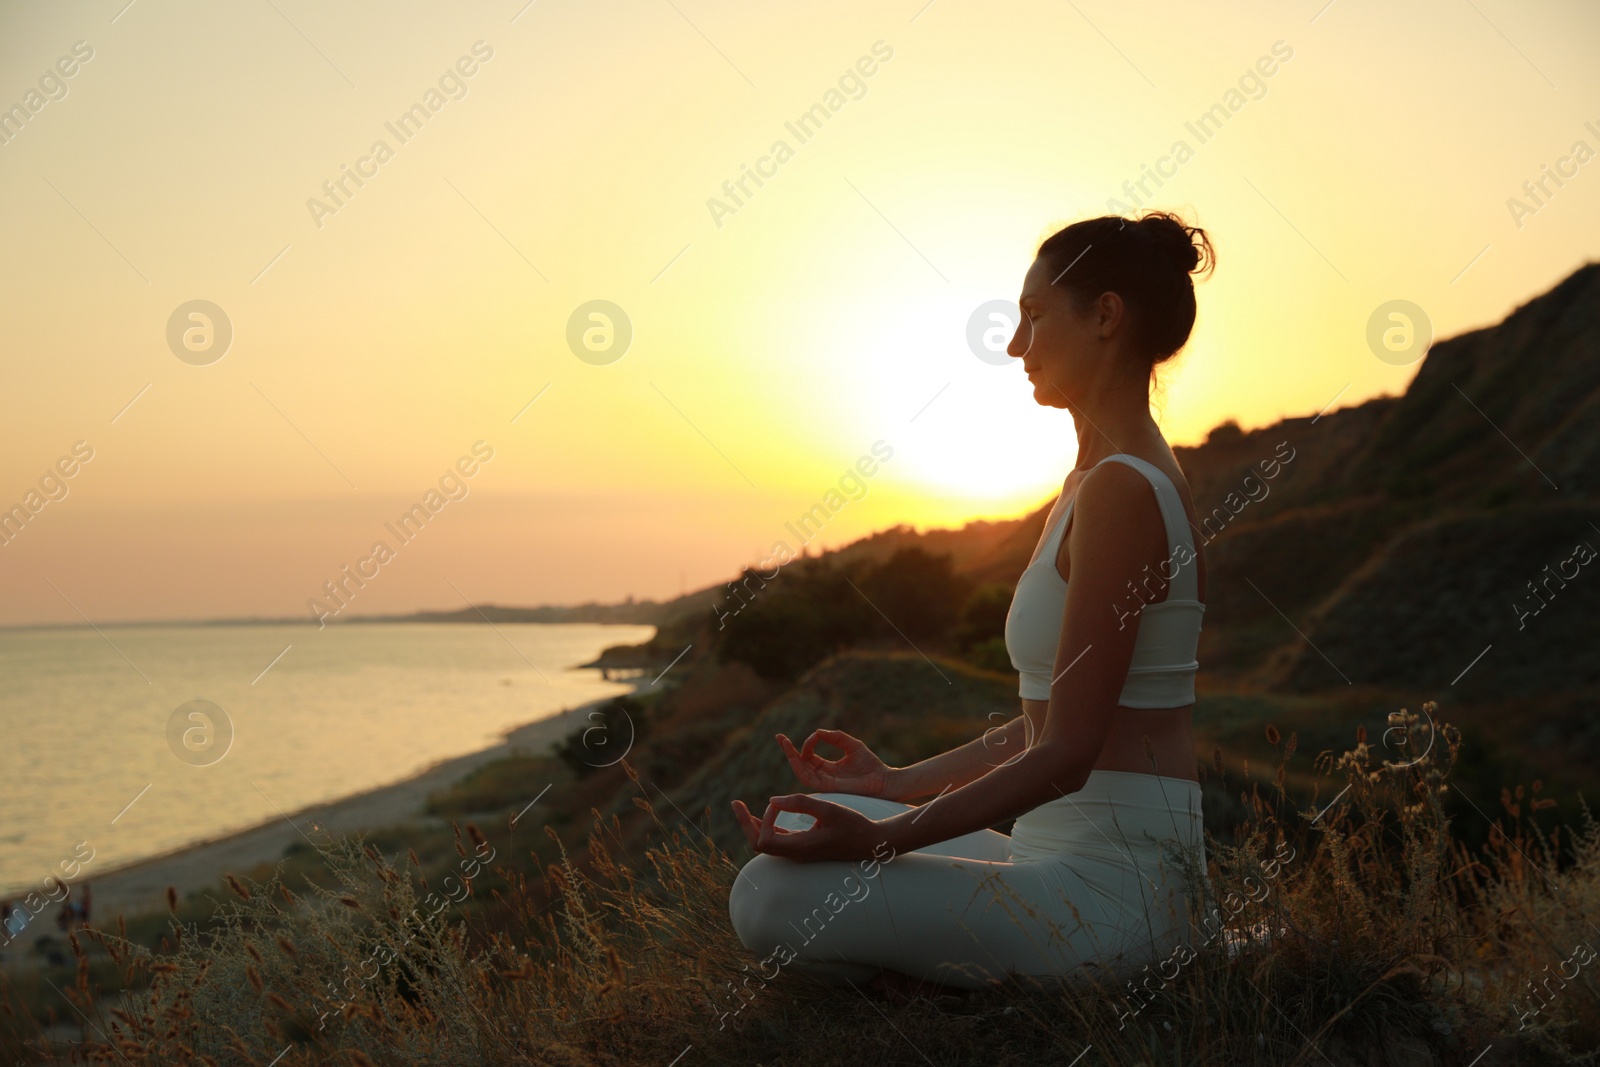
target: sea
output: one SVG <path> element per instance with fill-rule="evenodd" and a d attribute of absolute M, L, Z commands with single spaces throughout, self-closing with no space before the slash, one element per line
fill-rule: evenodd
<path fill-rule="evenodd" d="M 650 640 L 652 626 L 584 624 L 373 624 L 336 624 L 319 630 L 302 624 L 139 626 L 0 630 L 0 897 L 37 889 L 45 877 L 75 870 L 82 879 L 306 808 L 404 780 L 438 762 L 493 746 L 511 729 L 586 703 L 631 691 L 633 684 L 603 679 L 598 669 L 580 667 L 607 647 Z"/>

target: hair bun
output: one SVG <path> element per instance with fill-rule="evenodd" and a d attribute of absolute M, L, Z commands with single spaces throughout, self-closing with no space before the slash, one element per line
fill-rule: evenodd
<path fill-rule="evenodd" d="M 1194 273 L 1202 262 L 1214 262 L 1208 237 L 1202 229 L 1188 226 L 1176 215 L 1165 212 L 1154 212 L 1141 217 L 1137 224 L 1142 232 L 1146 233 L 1162 252 L 1185 273 Z"/>
<path fill-rule="evenodd" d="M 1126 333 L 1125 360 L 1133 378 L 1151 379 L 1154 367 L 1180 350 L 1189 339 L 1196 317 L 1196 298 L 1192 275 L 1203 262 L 1206 273 L 1215 268 L 1215 250 L 1206 232 L 1169 212 L 1154 211 L 1137 218 L 1107 215 L 1082 219 L 1060 229 L 1039 245 L 1036 262 L 1047 268 L 1051 286 L 1064 288 L 1070 299 L 1070 306 L 1081 315 L 1104 294 L 1113 293 L 1121 297 L 1131 322 Z"/>

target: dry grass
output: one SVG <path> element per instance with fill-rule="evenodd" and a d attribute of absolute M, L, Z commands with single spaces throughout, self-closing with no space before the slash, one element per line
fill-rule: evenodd
<path fill-rule="evenodd" d="M 1583 965 L 1573 946 L 1600 943 L 1592 921 L 1600 904 L 1600 829 L 1585 809 L 1583 829 L 1566 842 L 1532 828 L 1538 788 L 1508 790 L 1491 847 L 1475 856 L 1452 839 L 1443 801 L 1460 741 L 1454 728 L 1399 712 L 1384 750 L 1367 744 L 1312 759 L 1324 782 L 1315 806 L 1299 808 L 1281 789 L 1297 740 L 1283 740 L 1276 787 L 1243 789 L 1247 816 L 1230 846 L 1210 841 L 1207 879 L 1190 869 L 1197 900 L 1192 958 L 1123 986 L 1012 981 L 969 995 L 925 986 L 894 994 L 825 988 L 788 969 L 766 983 L 728 925 L 726 902 L 737 864 L 699 831 L 667 825 L 638 790 L 655 829 L 639 870 L 625 864 L 621 822 L 596 816 L 586 855 L 561 857 L 532 881 L 499 863 L 476 878 L 507 887 L 428 917 L 437 901 L 418 867 L 356 840 L 329 840 L 322 851 L 334 881 L 298 894 L 276 880 L 240 881 L 209 927 L 173 922 L 174 945 L 156 952 L 106 932 L 80 947 L 72 1027 L 32 1028 L 13 1011 L 0 1027 L 0 1053 L 8 1062 L 293 1065 L 905 1064 L 1172 1063 L 1211 1065 L 1595 1063 L 1600 1042 L 1600 962 Z M 104 953 L 119 970 L 126 993 L 97 993 L 90 958 Z M 456 841 L 463 867 L 484 854 L 476 829 Z M 1413 761 L 1383 761 L 1399 737 Z"/>

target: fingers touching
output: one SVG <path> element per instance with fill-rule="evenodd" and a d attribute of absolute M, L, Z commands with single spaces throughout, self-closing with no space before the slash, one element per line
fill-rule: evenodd
<path fill-rule="evenodd" d="M 820 741 L 826 741 L 849 753 L 850 749 L 849 742 L 853 742 L 854 738 L 842 731 L 825 728 L 820 728 L 813 731 L 804 743 L 801 755 L 809 760 L 813 755 L 816 744 Z"/>
<path fill-rule="evenodd" d="M 757 819 L 741 799 L 732 801 L 732 809 L 751 848 L 758 851 L 768 851 L 776 839 L 790 836 L 799 832 L 777 826 L 776 819 L 781 812 L 795 812 L 812 815 L 818 821 L 829 804 L 824 801 L 806 794 L 792 794 L 771 798 L 761 818 Z"/>

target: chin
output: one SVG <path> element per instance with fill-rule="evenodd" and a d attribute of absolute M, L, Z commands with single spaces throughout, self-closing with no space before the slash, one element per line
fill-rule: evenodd
<path fill-rule="evenodd" d="M 1036 402 L 1041 406 L 1056 408 L 1068 408 L 1068 402 L 1061 392 L 1050 383 L 1041 381 L 1033 383 L 1033 395 Z"/>

